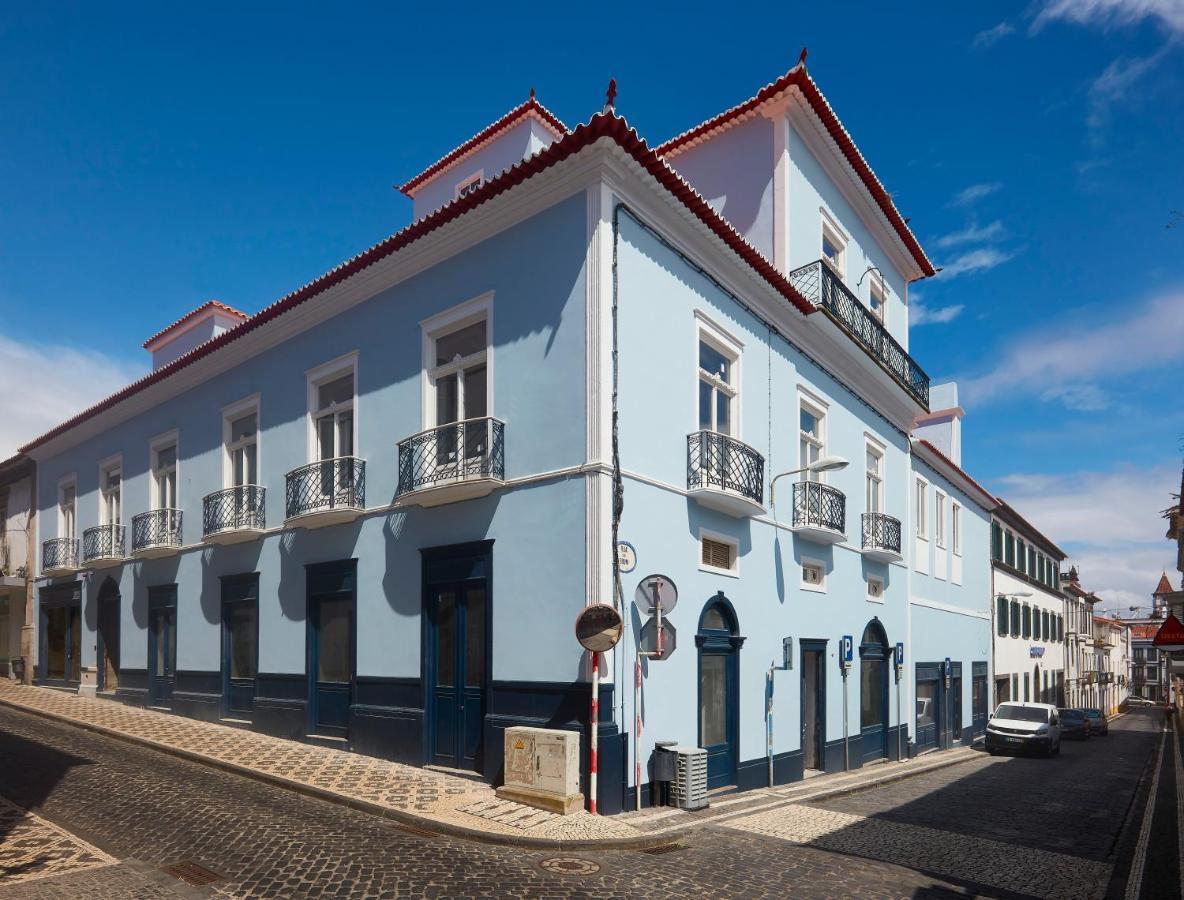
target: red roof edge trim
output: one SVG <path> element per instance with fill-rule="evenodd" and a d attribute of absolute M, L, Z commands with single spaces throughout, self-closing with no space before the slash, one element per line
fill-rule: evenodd
<path fill-rule="evenodd" d="M 672 154 L 699 138 L 740 118 L 793 86 L 798 87 L 828 132 L 887 218 L 890 224 L 926 277 L 935 276 L 936 270 L 896 207 L 894 202 L 807 71 L 804 66 L 798 65 L 772 83 L 765 86 L 752 98 L 715 116 L 658 146 L 655 151 L 660 157 Z"/>
<path fill-rule="evenodd" d="M 208 341 L 71 418 L 20 448 L 21 453 L 30 451 L 243 336 L 373 264 L 415 242 L 480 205 L 513 188 L 603 138 L 611 139 L 676 197 L 767 283 L 806 316 L 816 309 L 791 283 L 639 138 L 622 117 L 610 112 L 598 114 L 534 156 L 516 164 L 466 196 L 458 198 L 276 301 L 232 329 Z"/>
<path fill-rule="evenodd" d="M 519 119 L 533 112 L 560 137 L 569 131 L 568 127 L 537 100 L 532 93 L 529 99 L 512 110 L 399 187 L 400 192 L 408 195 L 419 186 L 463 157 L 499 132 L 509 127 Z"/>
<path fill-rule="evenodd" d="M 208 310 L 213 309 L 219 310 L 243 321 L 251 317 L 248 314 L 215 300 L 209 300 L 151 336 L 144 342 L 143 346 L 146 350 L 154 343 L 171 331 L 199 316 Z"/>
<path fill-rule="evenodd" d="M 993 509 L 999 505 L 998 498 L 988 491 L 975 479 L 928 440 L 922 439 L 915 439 L 918 444 L 922 445 L 933 454 L 946 466 L 974 487 L 988 502 L 988 509 Z"/>

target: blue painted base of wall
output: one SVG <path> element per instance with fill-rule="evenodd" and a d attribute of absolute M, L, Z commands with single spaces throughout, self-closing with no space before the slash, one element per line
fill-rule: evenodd
<path fill-rule="evenodd" d="M 254 703 L 253 725 L 256 729 L 266 734 L 292 740 L 303 740 L 308 733 L 307 712 L 307 678 L 303 673 L 297 674 L 258 673 L 256 681 L 256 697 Z"/>
<path fill-rule="evenodd" d="M 423 732 L 423 691 L 419 679 L 358 676 L 355 685 L 355 701 L 350 707 L 349 740 L 351 749 L 362 754 L 418 766 L 424 762 Z"/>
<path fill-rule="evenodd" d="M 120 668 L 118 675 L 118 683 L 115 695 L 116 700 L 130 705 L 143 706 L 148 703 L 148 677 L 146 669 L 128 669 Z"/>
<path fill-rule="evenodd" d="M 172 711 L 178 714 L 206 721 L 217 721 L 221 718 L 222 704 L 222 677 L 220 672 L 196 671 L 180 671 L 176 673 L 172 698 Z"/>

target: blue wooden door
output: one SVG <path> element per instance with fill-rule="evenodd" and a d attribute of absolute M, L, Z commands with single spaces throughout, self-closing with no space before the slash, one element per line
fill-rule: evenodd
<path fill-rule="evenodd" d="M 149 705 L 166 707 L 171 704 L 176 668 L 177 624 L 176 593 L 175 585 L 159 589 L 149 588 Z"/>
<path fill-rule="evenodd" d="M 352 699 L 353 663 L 353 611 L 354 603 L 352 594 L 327 594 L 310 598 L 310 676 L 312 725 L 314 733 L 338 737 L 348 737 L 349 712 Z"/>
<path fill-rule="evenodd" d="M 820 772 L 825 769 L 825 749 L 826 673 L 825 658 L 826 642 L 818 640 L 802 640 L 802 646 L 800 707 L 801 711 L 801 743 L 804 769 Z"/>
<path fill-rule="evenodd" d="M 699 646 L 699 746 L 707 750 L 708 788 L 736 785 L 739 740 L 739 717 L 738 684 L 739 648 L 744 639 L 736 637 L 737 625 L 731 605 L 721 594 L 707 604 L 701 616 L 696 641 Z"/>
<path fill-rule="evenodd" d="M 865 628 L 859 648 L 860 660 L 860 741 L 864 763 L 887 757 L 888 721 L 889 647 L 886 635 L 877 618 Z"/>
<path fill-rule="evenodd" d="M 974 733 L 978 735 L 984 734 L 988 717 L 987 690 L 987 677 L 985 673 L 974 673 L 972 683 L 972 728 Z"/>
<path fill-rule="evenodd" d="M 225 715 L 232 718 L 251 718 L 256 690 L 258 643 L 257 575 L 224 579 L 222 583 L 222 658 L 223 710 Z"/>
<path fill-rule="evenodd" d="M 484 719 L 486 702 L 487 586 L 484 579 L 431 585 L 428 594 L 429 649 L 428 674 L 432 709 L 431 758 L 434 763 L 451 767 L 479 770 L 482 763 Z"/>
<path fill-rule="evenodd" d="M 934 748 L 938 746 L 939 734 L 943 724 L 943 708 L 945 700 L 940 677 L 940 664 L 916 664 L 915 719 L 916 744 L 918 751 Z"/>

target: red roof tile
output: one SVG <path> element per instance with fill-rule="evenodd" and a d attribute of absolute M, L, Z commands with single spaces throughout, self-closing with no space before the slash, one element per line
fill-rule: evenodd
<path fill-rule="evenodd" d="M 476 149 L 502 131 L 517 123 L 519 119 L 531 114 L 536 115 L 560 137 L 569 131 L 567 126 L 536 100 L 533 89 L 527 101 L 519 105 L 420 173 L 400 186 L 398 190 L 408 195 L 420 185 Z"/>
<path fill-rule="evenodd" d="M 930 442 L 920 438 L 917 442 L 933 453 L 947 466 L 976 488 L 988 504 L 987 509 L 994 509 L 998 504 L 998 499 L 983 487 L 977 481 Z"/>
<path fill-rule="evenodd" d="M 789 280 L 753 247 L 636 134 L 623 118 L 610 111 L 599 113 L 552 144 L 485 183 L 475 191 L 450 202 L 273 303 L 230 330 L 214 338 L 59 425 L 22 447 L 20 452 L 28 452 L 228 344 L 244 336 L 362 270 L 430 234 L 438 228 L 559 163 L 603 138 L 614 142 L 677 199 L 791 305 L 805 315 L 815 312 L 815 307 L 793 287 Z"/>
<path fill-rule="evenodd" d="M 241 321 L 249 318 L 248 314 L 215 300 L 209 300 L 171 324 L 162 329 L 147 339 L 143 345 L 146 349 L 152 344 L 169 332 L 192 320 L 209 309 L 217 309 L 237 318 Z"/>
<path fill-rule="evenodd" d="M 1171 593 L 1174 591 L 1165 571 L 1162 575 L 1156 588 L 1153 592 L 1153 596 L 1163 594 Z"/>
<path fill-rule="evenodd" d="M 775 81 L 767 85 L 746 101 L 723 112 L 658 146 L 655 151 L 662 156 L 670 155 L 714 131 L 723 128 L 791 88 L 797 87 L 887 218 L 889 222 L 926 276 L 935 276 L 936 270 L 896 207 L 894 202 L 865 159 L 823 95 L 803 65 L 799 64 Z"/>

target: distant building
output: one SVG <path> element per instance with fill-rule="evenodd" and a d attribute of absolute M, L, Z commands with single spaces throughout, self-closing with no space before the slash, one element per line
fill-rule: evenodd
<path fill-rule="evenodd" d="M 0 677 L 15 677 L 14 660 L 26 655 L 33 656 L 34 648 L 31 631 L 26 631 L 28 605 L 32 597 L 29 549 L 32 545 L 32 531 L 34 523 L 35 466 L 28 457 L 17 456 L 0 463 Z M 25 643 L 22 650 L 22 635 Z"/>
<path fill-rule="evenodd" d="M 1093 608 L 1100 598 L 1081 587 L 1078 569 L 1074 566 L 1060 574 L 1061 589 L 1064 597 L 1065 645 L 1065 679 L 1066 687 L 1064 701 L 1067 706 L 1077 708 L 1089 708 L 1098 706 L 1099 681 L 1097 673 L 1094 643 Z"/>

